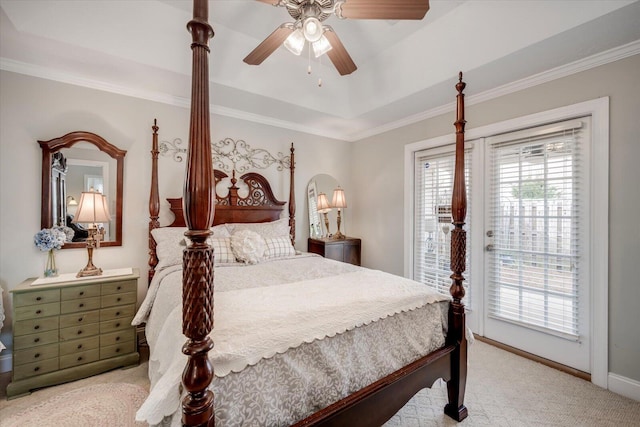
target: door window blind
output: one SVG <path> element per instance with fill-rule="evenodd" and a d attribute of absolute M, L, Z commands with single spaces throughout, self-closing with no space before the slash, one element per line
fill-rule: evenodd
<path fill-rule="evenodd" d="M 585 243 L 581 232 L 585 219 L 585 199 L 588 194 L 585 190 L 583 150 L 587 119 L 580 119 L 511 133 L 486 139 L 490 146 L 489 215 L 492 243 L 488 259 L 488 314 L 492 317 L 574 339 L 579 337 L 579 286 L 581 278 L 581 254 Z"/>
<path fill-rule="evenodd" d="M 455 162 L 455 146 L 451 145 L 445 147 L 420 151 L 415 153 L 415 175 L 414 250 L 413 279 L 431 287 L 438 292 L 449 295 L 449 289 L 451 285 L 450 252 L 450 243 L 452 226 L 451 208 Z M 463 300 L 466 305 L 470 307 L 470 234 L 467 235 L 466 268 L 464 286 L 467 292 Z M 467 144 L 465 151 L 465 176 L 467 195 L 471 190 L 470 172 L 471 160 L 471 145 Z M 470 197 L 467 197 L 467 212 L 465 229 L 469 229 L 471 216 Z"/>

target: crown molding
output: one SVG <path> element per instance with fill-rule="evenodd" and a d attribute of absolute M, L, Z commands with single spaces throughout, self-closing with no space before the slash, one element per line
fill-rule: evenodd
<path fill-rule="evenodd" d="M 487 91 L 466 97 L 466 105 L 477 104 L 587 70 L 632 56 L 640 53 L 640 39 L 632 42 L 550 70 L 509 83 Z M 329 133 L 325 130 L 308 127 L 292 122 L 216 105 L 210 105 L 212 114 L 238 119 L 299 132 L 351 142 L 357 141 L 441 115 L 455 110 L 455 101 L 380 126 L 353 133 Z M 0 70 L 8 71 L 69 84 L 147 100 L 184 108 L 190 108 L 190 99 L 159 92 L 141 90 L 136 88 L 90 79 L 46 67 L 0 57 Z"/>
<path fill-rule="evenodd" d="M 465 96 L 465 105 L 472 105 L 477 104 L 539 85 L 629 57 L 640 53 L 640 40 L 635 41 L 588 57 L 524 78 L 475 95 Z M 362 132 L 351 134 L 346 137 L 346 141 L 357 141 L 441 115 L 455 110 L 456 102 L 451 102 L 378 127 L 368 129 Z"/>
<path fill-rule="evenodd" d="M 102 91 L 161 103 L 183 108 L 190 108 L 190 99 L 159 92 L 141 90 L 127 86 L 119 85 L 82 77 L 50 68 L 0 57 L 0 70 L 8 71 L 30 76 Z M 293 122 L 285 121 L 222 106 L 211 104 L 210 109 L 211 114 L 234 118 L 299 132 L 341 140 L 345 140 L 344 135 L 327 133 L 327 131 L 303 126 Z"/>

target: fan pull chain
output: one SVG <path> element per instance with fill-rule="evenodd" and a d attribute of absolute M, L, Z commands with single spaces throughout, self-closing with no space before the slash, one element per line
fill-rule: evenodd
<path fill-rule="evenodd" d="M 308 44 L 308 68 L 307 72 L 310 76 L 312 72 L 311 61 L 311 44 Z"/>
<path fill-rule="evenodd" d="M 322 78 L 323 77 L 319 76 L 318 81 L 318 87 L 322 87 Z M 321 55 L 318 59 L 319 64 L 319 68 L 322 69 L 321 66 L 322 66 L 321 61 L 322 63 L 322 57 Z"/>

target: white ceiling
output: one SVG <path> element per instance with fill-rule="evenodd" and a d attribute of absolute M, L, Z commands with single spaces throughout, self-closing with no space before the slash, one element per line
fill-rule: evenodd
<path fill-rule="evenodd" d="M 210 69 L 212 112 L 320 135 L 353 141 L 447 110 L 453 102 L 458 71 L 464 71 L 470 101 L 504 92 L 519 85 L 556 77 L 640 52 L 640 2 L 636 0 L 470 1 L 431 0 L 431 9 L 422 21 L 342 20 L 332 16 L 325 22 L 334 28 L 359 68 L 349 76 L 340 77 L 326 57 L 312 61 L 312 76 L 307 75 L 308 56 L 296 57 L 281 47 L 259 66 L 249 66 L 241 60 L 281 23 L 292 21 L 286 10 L 252 0 L 209 0 L 209 20 L 216 34 L 211 42 Z M 0 0 L 0 68 L 8 70 L 187 107 L 190 92 L 191 38 L 185 27 L 191 16 L 191 0 L 108 1 L 104 0 Z M 318 87 L 318 77 L 322 77 L 323 87 Z"/>

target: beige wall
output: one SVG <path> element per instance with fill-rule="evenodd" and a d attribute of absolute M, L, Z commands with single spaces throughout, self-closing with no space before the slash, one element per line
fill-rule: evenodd
<path fill-rule="evenodd" d="M 143 277 L 139 282 L 139 304 L 146 290 L 148 209 L 150 178 L 151 127 L 154 117 L 158 119 L 160 142 L 181 138 L 185 147 L 188 142 L 189 113 L 187 109 L 2 71 L 0 75 L 0 286 L 6 291 L 3 295 L 7 316 L 0 340 L 11 345 L 11 306 L 8 291 L 27 278 L 42 275 L 46 256 L 33 245 L 33 236 L 40 228 L 41 152 L 36 140 L 48 140 L 78 129 L 93 132 L 126 151 L 124 181 L 123 247 L 102 247 L 94 253 L 94 263 L 104 269 L 130 266 L 139 268 Z M 305 200 L 307 183 L 315 174 L 324 173 L 335 176 L 346 190 L 351 194 L 349 161 L 350 143 L 219 116 L 212 116 L 212 139 L 216 141 L 227 137 L 244 140 L 254 148 L 265 148 L 275 155 L 278 151 L 288 156 L 292 141 L 296 148 L 297 249 L 306 250 L 308 233 L 308 211 Z M 159 157 L 161 198 L 181 196 L 184 176 L 184 162 L 178 163 L 167 157 Z M 87 253 L 85 249 L 59 250 L 55 259 L 62 273 L 78 271 L 87 263 Z M 289 171 L 279 172 L 273 166 L 264 173 L 270 179 L 276 179 L 275 194 L 280 200 L 288 200 Z M 161 224 L 166 225 L 171 219 L 167 204 L 162 203 Z M 7 352 L 3 352 L 0 359 L 6 359 Z M 0 362 L 0 370 L 7 368 Z"/>
<path fill-rule="evenodd" d="M 640 54 L 632 57 L 476 105 L 466 107 L 467 130 L 477 127 L 606 96 L 610 97 L 609 268 L 609 371 L 640 382 L 640 308 L 640 222 L 637 218 L 640 207 L 640 85 L 638 81 L 640 66 Z M 454 133 L 455 112 L 447 114 L 357 142 L 353 148 L 354 167 L 352 185 L 359 190 L 353 203 L 354 213 L 353 234 L 362 237 L 364 265 L 403 275 L 404 261 L 403 223 L 404 207 L 404 146 L 409 143 Z M 467 95 L 474 94 L 473 81 L 467 80 Z M 451 98 L 453 102 L 456 93 L 452 79 Z"/>

